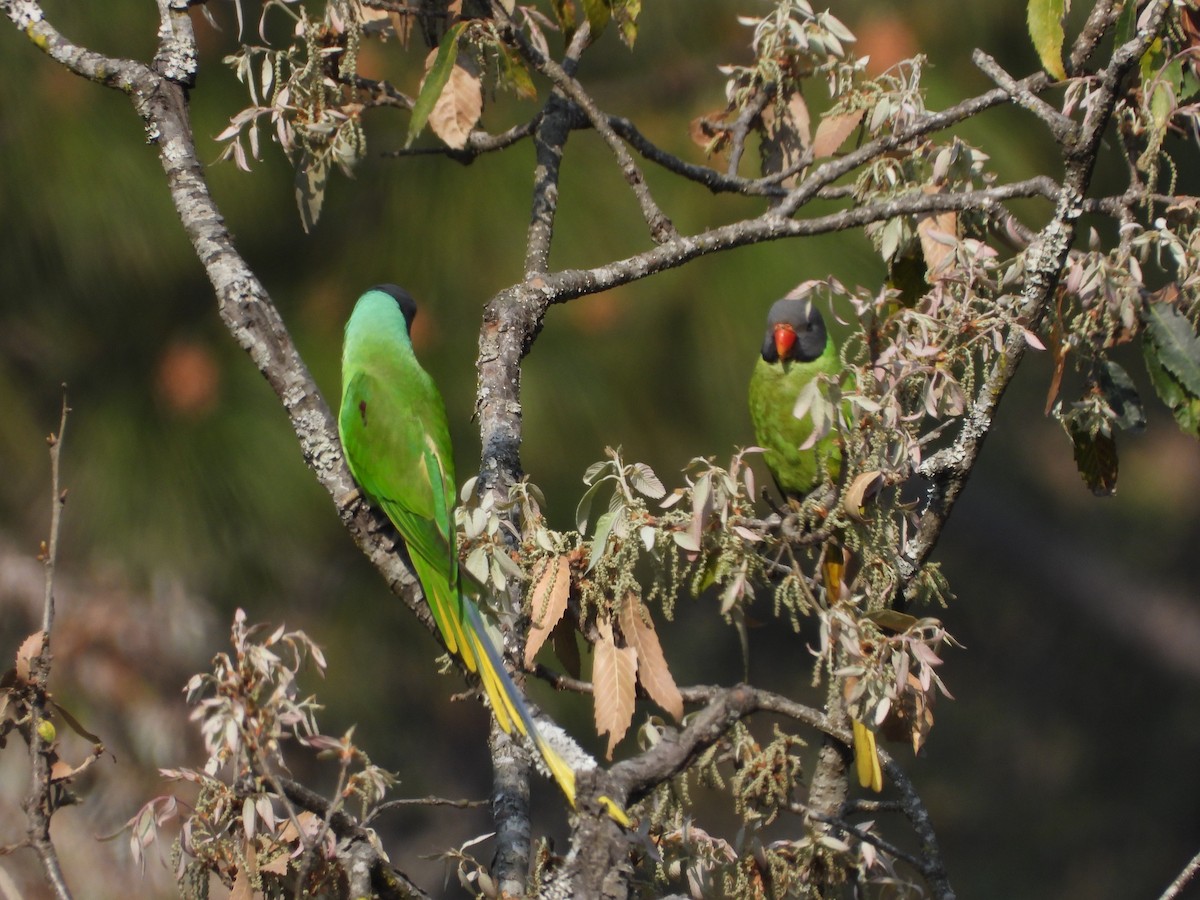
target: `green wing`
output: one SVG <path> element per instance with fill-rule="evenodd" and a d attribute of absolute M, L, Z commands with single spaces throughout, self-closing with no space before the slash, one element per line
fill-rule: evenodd
<path fill-rule="evenodd" d="M 408 398 L 399 398 L 376 376 L 360 369 L 345 385 L 339 428 L 351 472 L 370 500 L 381 508 L 400 532 L 427 595 L 427 602 L 450 651 L 461 656 L 471 672 L 479 669 L 473 646 L 465 639 L 463 602 L 458 587 L 458 565 L 451 511 L 453 502 L 454 480 L 448 430 L 441 402 L 418 382 L 428 379 L 396 378 L 393 385 L 403 385 Z"/>
<path fill-rule="evenodd" d="M 455 491 L 451 446 L 444 406 L 435 386 L 413 357 L 375 361 L 377 366 L 348 367 L 338 428 L 351 473 L 369 499 L 384 511 L 404 540 L 434 618 L 450 651 L 460 657 L 469 670 L 478 673 L 499 725 L 508 734 L 516 730 L 533 738 L 551 773 L 573 805 L 575 794 L 574 772 L 566 761 L 538 734 L 531 717 L 489 636 L 477 606 L 463 594 L 452 515 Z M 609 813 L 626 825 L 629 821 L 615 805 Z"/>

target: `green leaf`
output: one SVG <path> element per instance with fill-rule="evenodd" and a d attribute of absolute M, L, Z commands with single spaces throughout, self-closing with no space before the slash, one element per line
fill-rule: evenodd
<path fill-rule="evenodd" d="M 640 14 L 642 0 L 612 0 L 612 15 L 617 22 L 622 40 L 631 50 L 634 46 L 638 31 L 637 19 Z"/>
<path fill-rule="evenodd" d="M 582 0 L 582 4 L 590 29 L 590 38 L 592 42 L 596 41 L 607 25 L 611 17 L 611 11 L 608 0 Z"/>
<path fill-rule="evenodd" d="M 450 28 L 443 37 L 434 62 L 427 72 L 419 94 L 413 106 L 405 147 L 409 147 L 424 128 L 433 109 L 448 81 L 457 58 L 458 50 L 458 39 L 466 24 L 460 21 Z"/>
<path fill-rule="evenodd" d="M 573 0 L 551 0 L 551 6 L 559 26 L 563 33 L 565 42 L 569 43 L 576 29 L 576 23 L 577 11 Z"/>
<path fill-rule="evenodd" d="M 1133 0 L 1125 0 L 1116 25 L 1114 41 L 1118 47 L 1133 39 L 1136 35 L 1137 3 Z"/>
<path fill-rule="evenodd" d="M 603 481 L 598 481 L 590 486 L 581 498 L 577 506 L 576 513 L 576 522 L 577 530 L 582 534 L 586 533 L 592 502 Z"/>
<path fill-rule="evenodd" d="M 618 513 L 610 510 L 598 518 L 595 536 L 592 542 L 589 557 L 589 564 L 585 573 L 590 572 L 597 564 L 604 553 L 608 538 L 618 518 Z"/>
<path fill-rule="evenodd" d="M 1158 360 L 1192 398 L 1200 397 L 1200 339 L 1189 319 L 1180 312 L 1172 303 L 1149 303 L 1143 311 L 1142 318 L 1147 327 L 1149 336 L 1156 346 Z"/>
<path fill-rule="evenodd" d="M 1146 422 L 1142 402 L 1132 380 L 1124 368 L 1110 360 L 1105 360 L 1100 370 L 1099 385 L 1109 406 L 1116 414 L 1115 424 L 1122 429 L 1137 433 L 1144 430 Z"/>
<path fill-rule="evenodd" d="M 498 43 L 495 46 L 498 51 L 503 62 L 503 84 L 513 90 L 520 99 L 537 100 L 537 91 L 529 72 L 524 63 L 517 55 L 502 44 Z"/>
<path fill-rule="evenodd" d="M 1115 440 L 1110 436 L 1099 433 L 1092 435 L 1085 429 L 1072 425 L 1067 428 L 1074 447 L 1074 457 L 1079 471 L 1090 490 L 1097 496 L 1109 496 L 1115 493 L 1118 470 L 1118 458 Z"/>
<path fill-rule="evenodd" d="M 1029 0 L 1027 10 L 1027 24 L 1032 42 L 1046 71 L 1058 80 L 1065 80 L 1067 76 L 1062 61 L 1062 49 L 1065 37 L 1062 24 L 1067 5 L 1066 0 Z"/>
<path fill-rule="evenodd" d="M 1160 399 L 1170 408 L 1177 423 L 1183 431 L 1200 439 L 1200 398 L 1191 396 L 1161 362 L 1157 345 L 1148 336 L 1144 336 L 1142 342 L 1143 355 L 1151 381 Z"/>

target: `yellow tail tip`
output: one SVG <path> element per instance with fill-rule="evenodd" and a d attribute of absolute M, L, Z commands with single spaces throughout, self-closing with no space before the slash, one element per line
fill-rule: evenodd
<path fill-rule="evenodd" d="M 882 790 L 883 783 L 881 767 L 874 733 L 861 722 L 857 720 L 852 720 L 856 767 L 859 780 L 862 787 L 878 792 Z"/>
<path fill-rule="evenodd" d="M 611 818 L 624 828 L 631 830 L 635 827 L 629 816 L 617 803 L 607 796 L 601 795 L 597 799 Z"/>

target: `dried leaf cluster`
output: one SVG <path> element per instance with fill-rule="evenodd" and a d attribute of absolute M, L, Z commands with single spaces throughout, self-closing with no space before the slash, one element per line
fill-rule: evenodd
<path fill-rule="evenodd" d="M 244 612 L 238 609 L 232 627 L 233 652 L 216 655 L 211 672 L 195 675 L 185 688 L 208 755 L 203 768 L 162 769 L 164 778 L 195 785 L 195 798 L 190 807 L 173 794 L 155 797 L 126 823 L 133 859 L 141 863 L 149 846 L 164 839 L 161 828 L 179 822 L 171 853 L 181 893 L 188 898 L 207 897 L 209 873 L 215 873 L 235 897 L 345 894 L 354 880 L 350 871 L 356 845 L 366 845 L 377 867 L 387 860 L 372 832 L 362 826 L 378 809 L 396 778 L 375 766 L 353 740 L 353 730 L 339 738 L 320 734 L 315 716 L 318 706 L 314 697 L 300 697 L 296 678 L 307 661 L 322 673 L 326 665 L 320 649 L 302 632 L 279 628 L 263 636 L 261 626 L 248 626 Z M 338 781 L 331 799 L 322 798 L 291 782 L 283 747 L 290 741 L 338 764 Z M 358 804 L 357 818 L 351 824 L 344 811 L 353 800 Z"/>

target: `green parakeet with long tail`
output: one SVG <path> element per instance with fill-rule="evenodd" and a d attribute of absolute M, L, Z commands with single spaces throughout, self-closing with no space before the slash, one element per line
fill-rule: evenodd
<path fill-rule="evenodd" d="M 810 444 L 814 426 L 809 414 L 799 418 L 794 414 L 799 396 L 819 373 L 835 377 L 843 370 L 835 344 L 828 333 L 822 316 L 809 299 L 786 297 L 771 305 L 760 355 L 749 383 L 749 405 L 757 442 L 764 450 L 764 461 L 784 497 L 800 499 L 819 485 L 823 471 L 835 481 L 840 474 L 842 458 L 839 437 L 834 429 Z M 874 733 L 861 722 L 852 721 L 857 773 L 861 784 L 878 792 L 882 787 L 882 778 Z M 835 585 L 840 582 L 841 556 L 827 567 L 826 580 Z M 837 574 L 830 573 L 831 564 Z"/>
<path fill-rule="evenodd" d="M 514 730 L 531 738 L 572 806 L 575 801 L 575 777 L 571 766 L 541 738 L 486 629 L 478 607 L 463 591 L 480 589 L 459 565 L 453 516 L 456 488 L 450 435 L 442 396 L 414 354 L 409 333 L 416 311 L 415 300 L 404 290 L 394 285 L 380 285 L 367 290 L 358 300 L 346 326 L 342 363 L 343 391 L 339 417 L 339 432 L 349 469 L 367 498 L 387 515 L 403 538 L 431 611 L 448 650 L 459 657 L 470 672 L 477 672 L 500 728 L 511 734 Z"/>

